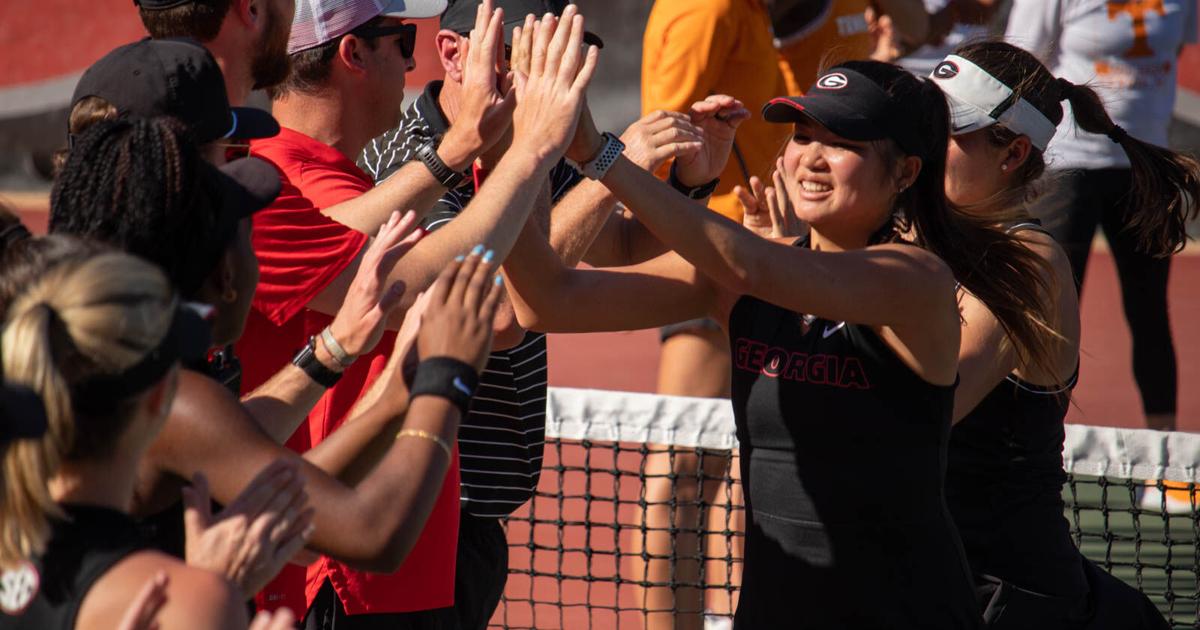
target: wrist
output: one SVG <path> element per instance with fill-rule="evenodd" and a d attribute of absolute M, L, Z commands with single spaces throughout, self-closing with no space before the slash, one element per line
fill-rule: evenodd
<path fill-rule="evenodd" d="M 448 167 L 459 172 L 467 170 L 470 166 L 483 152 L 482 142 L 478 140 L 474 142 L 464 138 L 465 134 L 456 133 L 456 127 L 451 127 L 436 150 L 437 154 Z"/>
<path fill-rule="evenodd" d="M 719 183 L 719 178 L 715 178 L 705 182 L 694 183 L 687 180 L 679 175 L 678 166 L 678 162 L 674 162 L 671 166 L 667 182 L 676 190 L 688 198 L 695 200 L 700 200 L 705 199 L 711 196 Z"/>
<path fill-rule="evenodd" d="M 604 135 L 593 130 L 593 133 L 589 134 L 583 139 L 578 147 L 573 147 L 568 153 L 567 158 L 579 164 L 586 164 L 596 159 L 605 146 L 606 140 Z"/>
<path fill-rule="evenodd" d="M 411 398 L 415 399 L 421 396 L 434 396 L 446 399 L 459 409 L 463 417 L 467 414 L 471 399 L 478 385 L 479 379 L 478 371 L 472 366 L 460 360 L 445 355 L 423 359 L 418 366 L 411 389 Z"/>

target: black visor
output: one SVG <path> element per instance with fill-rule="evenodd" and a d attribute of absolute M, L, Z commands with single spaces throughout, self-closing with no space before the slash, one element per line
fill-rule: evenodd
<path fill-rule="evenodd" d="M 806 116 L 841 137 L 856 141 L 893 139 L 909 154 L 925 158 L 928 150 L 927 143 L 921 139 L 919 122 L 911 119 L 877 83 L 857 71 L 843 67 L 835 67 L 819 78 L 804 96 L 774 98 L 764 106 L 763 115 L 767 121 L 777 123 L 793 123 Z"/>

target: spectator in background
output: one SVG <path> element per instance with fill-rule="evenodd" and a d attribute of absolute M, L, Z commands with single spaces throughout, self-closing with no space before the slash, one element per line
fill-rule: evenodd
<path fill-rule="evenodd" d="M 944 57 L 963 44 L 987 38 L 991 31 L 991 21 L 1001 0 L 923 0 L 924 6 L 929 15 L 929 27 L 927 36 L 922 38 L 895 37 L 892 44 L 898 46 L 899 58 L 896 62 L 917 75 L 927 78 Z M 914 46 L 914 42 L 921 43 Z"/>
<path fill-rule="evenodd" d="M 153 38 L 189 37 L 202 43 L 215 57 L 222 70 L 230 103 L 244 105 L 253 89 L 262 89 L 278 84 L 287 78 L 289 70 L 287 43 L 294 12 L 295 0 L 135 0 L 143 24 Z"/>
<path fill-rule="evenodd" d="M 1142 209 L 1129 203 L 1136 198 L 1136 182 L 1153 178 L 1135 178 L 1121 141 L 1125 134 L 1154 145 L 1165 146 L 1176 93 L 1177 58 L 1184 43 L 1197 41 L 1197 3 L 1193 0 L 1161 0 L 1153 2 L 1099 3 L 1080 0 L 1014 0 L 1005 38 L 1039 56 L 1055 76 L 1095 88 L 1117 129 L 1107 134 L 1084 131 L 1088 121 L 1077 121 L 1076 115 L 1065 116 L 1047 153 L 1048 167 L 1055 176 L 1048 190 L 1032 210 L 1067 251 L 1078 287 L 1082 287 L 1096 226 L 1102 227 L 1117 268 L 1125 315 L 1132 335 L 1133 369 L 1148 427 L 1159 431 L 1176 429 L 1177 369 L 1167 304 L 1170 257 L 1158 255 L 1139 243 Z"/>
<path fill-rule="evenodd" d="M 921 41 L 926 35 L 929 24 L 924 5 L 918 0 L 827 0 L 823 2 L 812 2 L 808 0 L 776 0 L 769 4 L 774 33 L 781 56 L 781 68 L 789 94 L 799 95 L 815 81 L 822 70 L 842 61 L 869 59 L 876 50 L 872 28 L 879 19 L 887 20 L 887 28 L 902 34 L 903 39 Z"/>
<path fill-rule="evenodd" d="M 686 112 L 692 104 L 714 94 L 728 94 L 740 100 L 750 111 L 758 112 L 769 99 L 787 91 L 772 33 L 771 18 L 763 0 L 657 0 L 649 15 L 643 38 L 641 90 L 643 112 L 658 110 Z M 705 589 L 698 588 L 706 541 L 696 539 L 711 516 L 698 508 L 712 504 L 731 461 L 728 452 L 692 454 L 658 452 L 648 455 L 645 522 L 642 553 L 657 556 L 634 573 L 649 583 L 689 585 L 646 588 L 644 606 L 675 613 L 650 613 L 647 619 L 650 628 L 699 627 L 703 618 Z M 661 394 L 712 397 L 729 396 L 729 352 L 725 335 L 718 324 L 708 318 L 664 327 L 657 391 Z M 788 136 L 787 130 L 756 117 L 738 128 L 732 155 L 708 204 L 711 209 L 740 222 L 742 213 L 734 186 L 749 186 L 750 177 L 766 178 Z M 714 513 L 711 517 L 740 528 L 733 518 Z M 674 561 L 666 559 L 674 549 L 681 551 Z M 723 603 L 721 612 L 728 612 L 732 603 Z M 667 475 L 678 474 L 677 482 Z"/>

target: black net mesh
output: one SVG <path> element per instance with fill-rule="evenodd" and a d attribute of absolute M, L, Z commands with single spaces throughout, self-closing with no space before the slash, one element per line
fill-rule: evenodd
<path fill-rule="evenodd" d="M 683 440 L 687 445 L 663 445 L 663 431 L 648 430 L 658 441 L 641 442 L 594 438 L 628 437 L 627 426 L 615 431 L 612 422 L 630 422 L 640 431 L 670 410 L 654 409 L 654 421 L 633 417 L 548 425 L 543 474 L 536 497 L 507 520 L 510 582 L 490 626 L 502 628 L 702 628 L 716 630 L 730 627 L 740 581 L 743 511 L 736 450 L 710 447 L 733 441 L 711 439 L 711 427 Z M 1125 471 L 1119 476 L 1070 474 L 1062 493 L 1073 538 L 1085 555 L 1101 567 L 1147 594 L 1174 627 L 1196 627 L 1200 612 L 1200 518 L 1194 484 L 1163 482 L 1180 468 L 1157 467 L 1161 474 L 1146 474 L 1146 467 L 1111 466 Z M 1114 446 L 1093 435 L 1075 445 L 1069 432 L 1067 451 L 1075 462 L 1107 461 Z M 1200 436 L 1180 436 L 1199 446 Z M 578 413 L 606 413 L 590 407 Z M 1200 458 L 1200 447 L 1190 453 Z"/>

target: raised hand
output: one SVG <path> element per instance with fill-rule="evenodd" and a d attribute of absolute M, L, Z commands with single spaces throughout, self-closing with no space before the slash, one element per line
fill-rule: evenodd
<path fill-rule="evenodd" d="M 692 155 L 704 148 L 704 131 L 699 127 L 692 123 L 689 116 L 681 113 L 658 110 L 647 114 L 629 126 L 620 138 L 626 145 L 624 153 L 628 159 L 647 171 L 654 171 L 669 159 Z"/>
<path fill-rule="evenodd" d="M 455 120 L 439 147 L 439 156 L 445 148 L 446 155 L 441 155 L 448 165 L 465 168 L 477 157 L 485 153 L 504 138 L 510 129 L 515 101 L 514 95 L 503 80 L 505 73 L 499 63 L 504 57 L 503 9 L 493 9 L 493 0 L 484 0 L 477 9 L 476 23 L 467 40 L 463 41 L 459 56 L 463 61 L 460 107 Z"/>
<path fill-rule="evenodd" d="M 381 226 L 374 240 L 366 251 L 342 305 L 330 326 L 333 337 L 352 358 L 371 351 L 381 339 L 390 312 L 399 304 L 405 288 L 403 284 L 388 284 L 387 279 L 401 257 L 411 249 L 424 235 L 424 230 L 416 230 L 416 214 L 410 210 L 402 218 L 399 212 L 393 212 L 389 220 Z"/>
<path fill-rule="evenodd" d="M 428 292 L 428 298 L 417 339 L 418 352 L 421 359 L 440 356 L 450 357 L 474 366 L 478 370 L 482 370 L 491 349 L 494 316 L 502 291 L 502 281 L 495 274 L 496 266 L 491 259 L 491 250 L 484 254 L 480 245 L 469 255 L 448 265 Z"/>
<path fill-rule="evenodd" d="M 167 600 L 167 586 L 170 579 L 165 572 L 160 571 L 148 582 L 142 588 L 126 610 L 118 625 L 116 630 L 156 630 L 160 627 L 157 621 L 157 617 Z"/>
<path fill-rule="evenodd" d="M 744 208 L 743 225 L 765 238 L 776 238 L 802 235 L 805 226 L 795 217 L 782 178 L 782 164 L 777 159 L 777 168 L 772 174 L 772 186 L 765 186 L 757 176 L 752 176 L 750 180 L 750 191 L 741 186 L 735 186 L 734 191 Z"/>
<path fill-rule="evenodd" d="M 192 487 L 183 489 L 185 506 L 186 564 L 215 572 L 230 580 L 246 598 L 252 597 L 271 580 L 296 552 L 302 548 L 313 532 L 313 509 L 306 507 L 307 497 L 303 490 L 303 480 L 292 463 L 279 459 L 264 468 L 228 506 L 214 517 L 206 477 L 201 473 L 195 473 Z"/>
<path fill-rule="evenodd" d="M 724 169 L 733 146 L 737 127 L 750 117 L 750 113 L 741 102 L 731 96 L 721 95 L 712 95 L 701 101 L 693 104 L 689 112 L 691 122 L 704 131 L 704 145 L 702 149 L 691 154 L 683 156 L 676 160 L 676 175 L 683 184 L 691 186 L 699 186 L 718 178 Z"/>
<path fill-rule="evenodd" d="M 587 86 L 594 74 L 598 53 L 594 46 L 583 49 L 584 21 L 574 4 L 567 6 L 560 19 L 548 14 L 535 24 L 529 61 L 529 73 L 517 72 L 515 76 L 517 103 L 513 116 L 513 149 L 535 157 L 546 169 L 563 155 L 575 134 Z"/>

